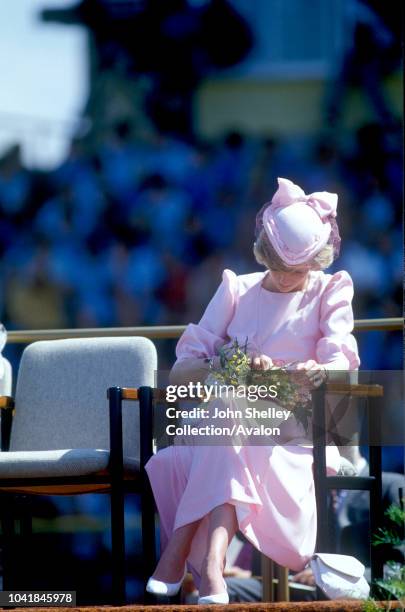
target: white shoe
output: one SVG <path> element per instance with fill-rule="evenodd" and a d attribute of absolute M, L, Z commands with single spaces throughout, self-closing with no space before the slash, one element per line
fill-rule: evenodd
<path fill-rule="evenodd" d="M 225 592 L 220 593 L 201 597 L 199 597 L 198 602 L 198 604 L 228 604 L 229 602 L 229 597 L 225 580 L 222 582 L 224 582 Z"/>
<path fill-rule="evenodd" d="M 200 597 L 198 600 L 198 604 L 228 604 L 229 602 L 229 596 L 227 592 L 223 592 L 225 593 L 221 593 L 207 596 Z"/>
<path fill-rule="evenodd" d="M 146 591 L 153 594 L 157 595 L 168 596 L 174 596 L 179 592 L 186 574 L 186 568 L 183 575 L 180 581 L 173 583 L 167 583 L 156 579 L 150 576 L 146 586 Z"/>
<path fill-rule="evenodd" d="M 353 557 L 344 555 L 322 553 L 318 553 L 312 556 L 310 563 L 317 585 L 321 588 L 325 595 L 331 599 L 347 598 L 354 599 L 366 599 L 369 594 L 370 588 L 364 577 L 364 565 Z"/>

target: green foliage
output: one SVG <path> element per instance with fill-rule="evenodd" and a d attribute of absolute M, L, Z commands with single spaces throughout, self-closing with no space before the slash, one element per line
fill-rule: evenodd
<path fill-rule="evenodd" d="M 236 386 L 246 384 L 247 382 L 247 377 L 250 371 L 250 361 L 247 352 L 247 339 L 243 346 L 239 345 L 237 339 L 234 339 L 231 345 L 226 347 L 222 347 L 219 351 L 220 363 L 220 370 L 212 370 L 217 380 L 223 384 Z"/>
<path fill-rule="evenodd" d="M 391 504 L 391 506 L 387 509 L 385 513 L 391 521 L 401 527 L 405 525 L 405 509 L 395 504 Z"/>
<path fill-rule="evenodd" d="M 376 601 L 370 598 L 370 599 L 365 600 L 363 603 L 363 612 L 385 612 L 385 608 L 379 606 Z"/>
<path fill-rule="evenodd" d="M 380 528 L 373 538 L 372 544 L 375 546 L 388 545 L 405 548 L 405 519 L 404 500 L 403 498 L 401 505 L 392 504 L 384 513 L 393 524 L 391 528 Z M 391 560 L 388 564 L 388 570 L 384 579 L 374 582 L 379 589 L 382 599 L 396 600 L 400 602 L 401 606 L 405 608 L 405 565 Z M 363 611 L 368 612 L 382 609 L 377 607 L 373 608 L 369 607 L 365 607 Z M 374 600 L 366 602 L 367 606 L 372 603 L 376 605 Z"/>
<path fill-rule="evenodd" d="M 402 540 L 398 534 L 398 533 L 391 529 L 379 528 L 376 533 L 373 540 L 372 544 L 375 546 L 380 545 L 384 545 L 401 546 Z"/>

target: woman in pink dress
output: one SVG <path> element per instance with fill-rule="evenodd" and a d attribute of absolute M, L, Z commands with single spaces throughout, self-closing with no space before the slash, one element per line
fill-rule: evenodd
<path fill-rule="evenodd" d="M 353 323 L 352 305 L 353 287 L 349 274 L 343 270 L 332 275 L 323 272 L 338 255 L 340 240 L 336 222 L 337 195 L 324 191 L 306 195 L 302 189 L 287 179 L 278 179 L 278 189 L 271 202 L 266 204 L 257 215 L 254 251 L 257 261 L 266 266 L 266 271 L 238 276 L 230 270 L 224 270 L 222 282 L 198 324 L 189 324 L 178 343 L 176 351 L 177 359 L 170 376 L 174 384 L 205 381 L 213 361 L 218 361 L 218 348 L 236 338 L 242 345 L 247 337 L 252 368 L 268 369 L 274 361 L 278 364 L 295 364 L 295 368 L 302 369 L 314 387 L 322 383 L 328 370 L 353 370 L 360 366 L 356 342 L 352 335 Z M 288 444 L 261 446 L 174 445 L 158 452 L 146 465 L 160 516 L 162 555 L 146 589 L 152 593 L 172 595 L 179 591 L 186 566 L 192 572 L 200 593 L 199 603 L 225 603 L 229 601 L 223 577 L 223 570 L 227 548 L 236 531 L 240 530 L 255 547 L 278 563 L 295 571 L 303 569 L 314 552 L 316 537 L 316 506 L 312 468 L 313 458 L 311 445 L 300 444 L 306 433 L 298 422 L 288 436 Z M 327 447 L 327 467 L 333 474 L 338 471 L 340 458 L 336 447 Z"/>

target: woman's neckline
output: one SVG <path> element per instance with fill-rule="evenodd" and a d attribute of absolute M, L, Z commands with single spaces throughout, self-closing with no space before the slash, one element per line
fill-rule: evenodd
<path fill-rule="evenodd" d="M 306 287 L 300 290 L 291 292 L 282 292 L 272 291 L 264 287 L 263 284 L 264 281 L 269 272 L 269 271 L 264 272 L 259 286 L 262 292 L 267 293 L 273 296 L 292 296 L 305 293 L 309 289 L 312 284 L 313 276 L 313 271 L 309 271 Z"/>

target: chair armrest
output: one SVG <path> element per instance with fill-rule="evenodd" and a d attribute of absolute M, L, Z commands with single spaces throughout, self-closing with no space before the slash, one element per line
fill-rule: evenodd
<path fill-rule="evenodd" d="M 136 388 L 121 388 L 122 398 L 123 400 L 127 400 L 138 401 L 139 399 L 138 389 Z"/>
<path fill-rule="evenodd" d="M 135 388 L 122 388 L 122 399 L 127 400 L 138 401 L 140 396 L 139 389 Z M 165 389 L 149 388 L 152 390 L 153 400 L 161 402 L 166 401 L 166 393 Z"/>
<path fill-rule="evenodd" d="M 5 409 L 14 408 L 15 405 L 14 398 L 13 398 L 9 396 L 0 396 L 0 409 Z"/>
<path fill-rule="evenodd" d="M 325 384 L 325 389 L 326 393 L 338 395 L 349 395 L 359 397 L 381 397 L 385 394 L 382 386 L 377 384 L 353 384 L 337 382 L 329 382 Z"/>
<path fill-rule="evenodd" d="M 11 433 L 12 421 L 14 415 L 15 409 L 14 410 L 15 403 L 13 398 L 8 396 L 0 396 L 0 410 L 2 411 L 1 416 L 1 451 L 6 453 L 9 449 L 10 445 L 10 437 Z"/>
<path fill-rule="evenodd" d="M 325 384 L 325 391 L 328 393 L 338 395 L 349 395 L 359 397 L 381 397 L 385 394 L 382 386 L 377 384 L 354 384 L 339 382 L 329 382 Z M 139 390 L 135 388 L 122 388 L 122 399 L 137 401 L 139 400 Z M 167 402 L 165 389 L 152 388 L 153 399 L 156 401 Z"/>

